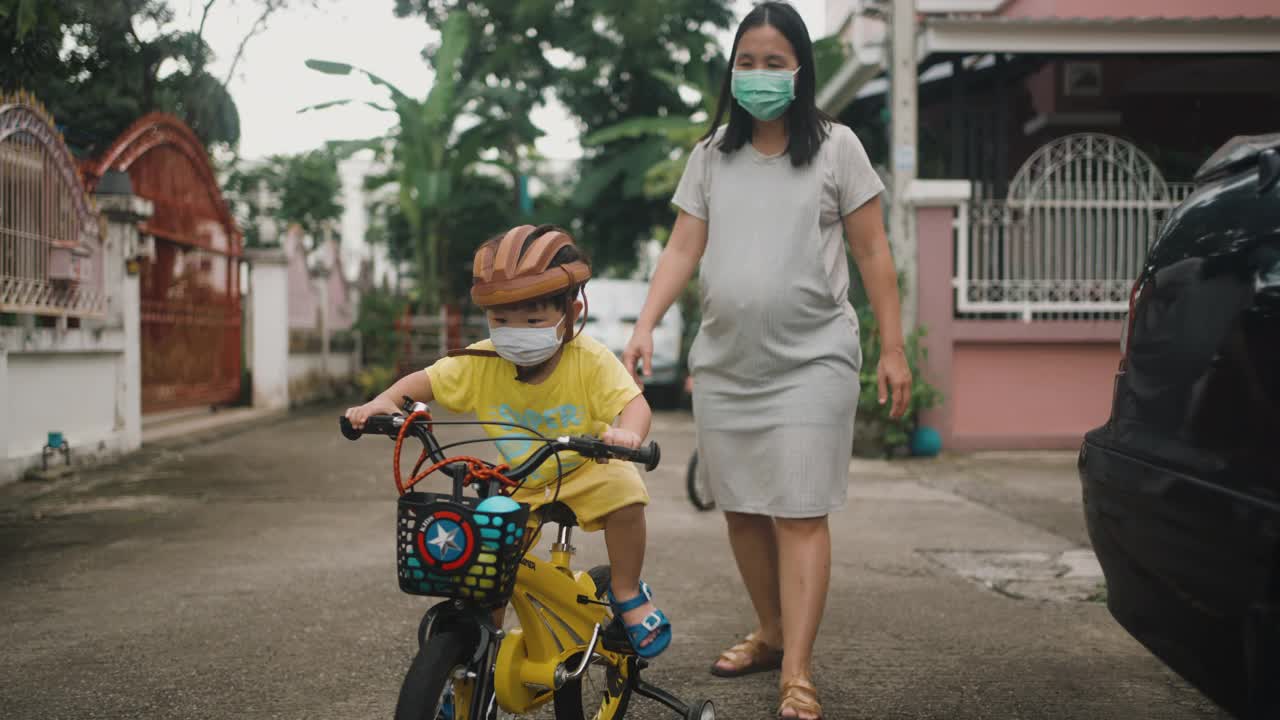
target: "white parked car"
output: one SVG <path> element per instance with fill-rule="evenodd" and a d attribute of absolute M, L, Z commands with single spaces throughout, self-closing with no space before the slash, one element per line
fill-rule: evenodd
<path fill-rule="evenodd" d="M 648 291 L 648 283 L 640 280 L 608 279 L 591 279 L 586 288 L 589 305 L 586 332 L 620 357 L 629 338 Z M 653 332 L 654 346 L 652 377 L 646 380 L 646 394 L 653 405 L 670 406 L 677 403 L 683 390 L 685 377 L 681 359 L 681 345 L 683 333 L 683 321 L 679 306 L 674 304 Z"/>

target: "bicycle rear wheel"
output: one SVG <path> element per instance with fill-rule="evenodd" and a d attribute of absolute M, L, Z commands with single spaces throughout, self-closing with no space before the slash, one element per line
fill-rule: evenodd
<path fill-rule="evenodd" d="M 715 507 L 715 501 L 708 483 L 704 482 L 697 471 L 698 465 L 698 457 L 696 449 L 691 457 L 687 467 L 686 476 L 686 483 L 688 496 L 691 502 L 698 510 L 709 511 Z"/>
<path fill-rule="evenodd" d="M 475 640 L 464 633 L 444 631 L 429 638 L 415 657 L 403 681 L 395 713 L 395 720 L 450 720 L 457 715 L 446 708 L 446 699 L 450 696 L 456 674 L 466 670 L 465 660 L 473 655 Z"/>
<path fill-rule="evenodd" d="M 635 657 L 601 649 L 581 678 L 568 682 L 554 693 L 555 716 L 557 720 L 616 720 L 624 716 L 632 693 L 632 683 L 636 670 Z M 610 581 L 610 567 L 598 566 L 588 571 L 596 587 L 596 599 L 603 600 Z M 571 659 L 568 664 L 572 665 L 580 659 L 580 654 Z"/>

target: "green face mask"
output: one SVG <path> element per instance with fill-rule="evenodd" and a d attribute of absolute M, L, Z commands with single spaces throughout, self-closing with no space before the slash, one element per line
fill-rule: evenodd
<path fill-rule="evenodd" d="M 795 75 L 797 71 L 773 70 L 736 70 L 732 72 L 731 90 L 733 96 L 744 109 L 758 120 L 765 121 L 773 120 L 781 116 L 795 98 Z"/>

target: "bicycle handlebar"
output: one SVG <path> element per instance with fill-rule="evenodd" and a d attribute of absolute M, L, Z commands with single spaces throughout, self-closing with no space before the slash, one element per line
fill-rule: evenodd
<path fill-rule="evenodd" d="M 655 441 L 635 449 L 605 443 L 597 438 L 585 436 L 563 436 L 547 442 L 525 461 L 505 474 L 510 479 L 518 482 L 532 473 L 554 454 L 566 450 L 576 452 L 586 458 L 596 460 L 604 460 L 615 458 L 642 464 L 648 472 L 659 466 L 661 456 L 660 449 Z M 350 440 L 357 440 L 366 434 L 386 435 L 393 438 L 398 436 L 405 420 L 403 415 L 371 415 L 366 421 L 363 429 L 356 429 L 345 416 L 339 417 L 341 433 Z M 427 420 L 418 420 L 410 430 L 430 449 L 433 445 L 438 451 L 439 445 L 428 441 Z"/>

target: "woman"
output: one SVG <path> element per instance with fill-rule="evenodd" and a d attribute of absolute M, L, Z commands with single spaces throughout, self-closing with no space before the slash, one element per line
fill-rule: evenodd
<path fill-rule="evenodd" d="M 883 227 L 879 195 L 884 188 L 853 132 L 816 109 L 813 46 L 799 14 L 786 3 L 765 2 L 755 6 L 738 27 L 731 54 L 732 76 L 726 77 L 711 130 L 694 149 L 673 200 L 680 211 L 622 361 L 630 368 L 651 366 L 652 330 L 701 263 L 702 323 L 690 353 L 700 468 L 725 514 L 732 549 L 759 622 L 757 629 L 721 655 L 711 672 L 724 678 L 781 668 L 780 717 L 815 719 L 823 715 L 811 677 L 812 649 L 825 604 L 830 572 L 830 537 L 827 516 L 846 502 L 861 354 L 856 314 L 848 300 L 849 279 L 841 237 L 846 237 L 879 323 L 883 348 L 879 369 L 879 402 L 884 403 L 891 388 L 895 417 L 907 407 L 911 378 L 905 357 L 895 270 Z"/>

